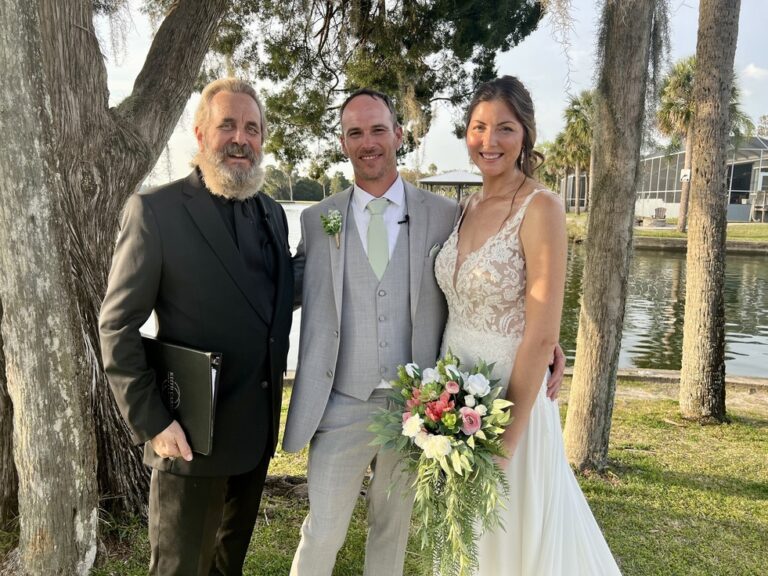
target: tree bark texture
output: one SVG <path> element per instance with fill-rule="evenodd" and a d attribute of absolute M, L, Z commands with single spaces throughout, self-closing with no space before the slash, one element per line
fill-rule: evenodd
<path fill-rule="evenodd" d="M 678 231 L 685 232 L 687 228 L 689 201 L 689 195 L 691 183 L 690 180 L 681 182 L 681 194 L 677 228 Z M 685 152 L 684 157 L 684 169 L 690 170 L 691 166 L 693 149 L 693 122 L 688 128 L 688 132 L 686 136 Z"/>
<path fill-rule="evenodd" d="M 694 82 L 695 124 L 693 139 L 692 172 L 686 279 L 686 297 L 680 391 L 680 408 L 683 416 L 704 421 L 725 421 L 725 319 L 724 296 L 726 217 L 728 200 L 726 182 L 726 150 L 730 125 L 729 106 L 733 77 L 733 68 L 738 32 L 740 0 L 702 0 L 699 6 L 699 22 L 697 46 L 697 71 Z"/>
<path fill-rule="evenodd" d="M 6 76 L 0 95 L 0 123 L 3 133 L 23 136 L 3 143 L 0 155 L 0 265 L 0 294 L 4 307 L 2 326 L 8 391 L 14 406 L 13 435 L 14 453 L 19 479 L 20 534 L 17 573 L 21 575 L 86 575 L 95 559 L 97 547 L 98 503 L 94 430 L 89 397 L 90 378 L 74 293 L 74 281 L 66 258 L 69 242 L 68 224 L 59 207 L 64 194 L 53 138 L 55 120 L 48 91 L 43 43 L 42 20 L 46 15 L 35 4 L 12 0 L 2 4 L 0 61 Z"/>
<path fill-rule="evenodd" d="M 586 243 L 583 292 L 577 340 L 577 349 L 565 429 L 565 446 L 569 461 L 579 469 L 602 469 L 606 464 L 624 312 L 632 251 L 632 234 L 636 184 L 637 180 L 652 29 L 654 20 L 655 0 L 633 0 L 629 1 L 605 1 L 603 11 L 603 34 L 600 58 L 602 62 L 595 98 L 596 120 L 594 135 L 594 163 L 592 199 Z"/>
<path fill-rule="evenodd" d="M 13 416 L 13 408 L 8 394 L 5 373 L 5 360 L 3 350 L 3 343 L 2 332 L 0 329 L 0 530 L 7 530 L 10 526 L 11 521 L 18 516 L 18 479 L 15 464 L 13 460 L 13 442 L 12 438 L 13 428 L 12 422 Z M 0 326 L 2 326 L 3 309 L 2 300 L 0 300 Z"/>
<path fill-rule="evenodd" d="M 97 317 L 104 291 L 122 206 L 158 159 L 191 93 L 203 58 L 228 3 L 223 0 L 175 2 L 157 33 L 131 96 L 115 108 L 109 109 L 106 70 L 94 30 L 91 0 L 8 1 L 0 5 L 0 66 L 6 73 L 0 92 L 0 125 L 6 134 L 24 135 L 0 145 L 0 297 L 4 306 L 3 330 L 8 386 L 14 409 L 14 454 L 19 473 L 19 502 L 21 522 L 18 574 L 86 574 L 95 556 L 97 515 L 96 462 L 98 458 L 98 487 L 106 505 L 117 503 L 119 509 L 141 514 L 145 511 L 148 474 L 120 416 L 102 371 L 98 341 Z"/>

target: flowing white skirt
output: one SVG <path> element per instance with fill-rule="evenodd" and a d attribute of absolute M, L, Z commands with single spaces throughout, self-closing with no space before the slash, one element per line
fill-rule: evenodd
<path fill-rule="evenodd" d="M 506 471 L 510 489 L 510 497 L 502 514 L 504 529 L 484 534 L 479 543 L 479 576 L 605 576 L 620 575 L 619 569 L 596 522 L 565 456 L 558 404 L 546 398 L 546 376 L 531 412 L 529 424 Z M 443 353 L 449 348 L 461 359 L 463 366 L 471 366 L 478 357 L 490 362 L 497 360 L 493 376 L 507 383 L 514 360 L 516 343 L 495 335 L 469 333 L 458 329 L 449 322 L 443 342 Z"/>

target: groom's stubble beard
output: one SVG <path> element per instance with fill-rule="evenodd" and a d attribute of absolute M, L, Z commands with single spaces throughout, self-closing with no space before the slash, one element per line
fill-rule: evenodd
<path fill-rule="evenodd" d="M 214 195 L 237 200 L 243 200 L 253 196 L 261 189 L 265 179 L 265 173 L 262 163 L 264 155 L 261 151 L 256 154 L 250 146 L 231 143 L 219 150 L 215 150 L 208 146 L 198 151 L 192 161 L 192 165 L 199 167 L 207 187 Z M 239 154 L 242 154 L 252 162 L 249 168 L 231 167 L 225 164 L 225 159 L 228 154 Z"/>

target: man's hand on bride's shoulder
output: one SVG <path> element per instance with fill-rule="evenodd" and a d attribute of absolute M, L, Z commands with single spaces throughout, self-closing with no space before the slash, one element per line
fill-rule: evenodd
<path fill-rule="evenodd" d="M 566 359 L 560 344 L 557 344 L 553 350 L 550 365 L 550 375 L 547 386 L 547 396 L 553 401 L 557 399 L 563 381 Z"/>

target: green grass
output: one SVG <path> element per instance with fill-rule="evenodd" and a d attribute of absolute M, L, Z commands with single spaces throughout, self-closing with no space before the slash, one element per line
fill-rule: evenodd
<path fill-rule="evenodd" d="M 687 233 L 678 232 L 675 228 L 665 229 L 648 229 L 637 227 L 634 230 L 634 235 L 637 236 L 660 238 L 687 238 Z"/>
<path fill-rule="evenodd" d="M 727 240 L 745 242 L 768 242 L 768 223 L 761 224 L 757 223 L 744 224 L 740 223 L 730 223 L 727 227 Z M 635 228 L 635 235 L 647 237 L 668 238 L 686 238 L 687 234 L 678 232 L 673 226 L 668 229 L 648 229 L 640 227 Z"/>
<path fill-rule="evenodd" d="M 621 382 L 616 396 L 609 454 L 610 467 L 604 475 L 579 475 L 580 484 L 625 576 L 744 576 L 764 574 L 768 562 L 768 390 L 729 392 L 730 425 L 703 426 L 680 419 L 673 391 L 666 386 Z M 245 567 L 245 575 L 280 576 L 287 574 L 299 537 L 299 529 L 307 510 L 306 499 L 287 490 L 271 490 L 265 495 L 258 524 Z M 93 576 L 136 576 L 147 573 L 148 551 L 145 526 L 138 522 L 102 522 L 105 545 Z M 361 574 L 365 536 L 365 508 L 362 498 L 355 512 L 345 546 L 339 554 L 335 576 L 352 576 Z M 278 453 L 270 469 L 270 476 L 304 476 L 307 452 L 296 454 Z M 409 576 L 421 576 L 418 552 L 412 538 L 404 572 Z M 14 534 L 0 533 L 0 553 L 8 550 L 15 540 Z M 561 396 L 567 400 L 567 388 Z"/>

